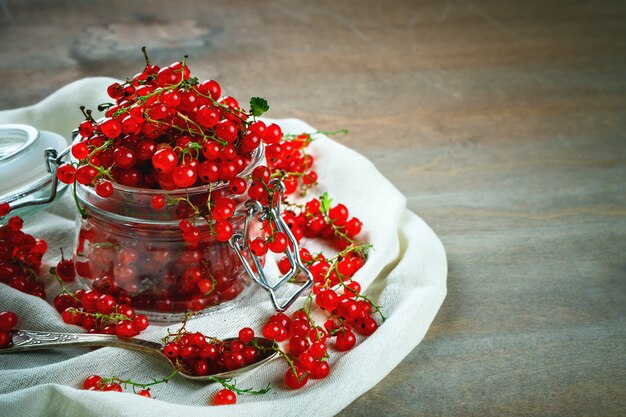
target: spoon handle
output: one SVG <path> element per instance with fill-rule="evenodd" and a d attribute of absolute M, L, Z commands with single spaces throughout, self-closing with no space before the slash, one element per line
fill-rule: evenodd
<path fill-rule="evenodd" d="M 162 345 L 157 343 L 140 339 L 122 339 L 112 335 L 73 333 L 67 333 L 47 332 L 27 330 L 14 330 L 10 332 L 12 341 L 12 346 L 0 349 L 0 353 L 5 353 L 70 346 L 108 346 L 145 351 L 150 353 L 160 352 Z"/>

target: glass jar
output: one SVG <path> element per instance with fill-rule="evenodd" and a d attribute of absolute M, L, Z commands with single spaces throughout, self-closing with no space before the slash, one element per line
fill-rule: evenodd
<path fill-rule="evenodd" d="M 173 322 L 180 320 L 184 311 L 193 310 L 202 314 L 233 307 L 253 290 L 252 281 L 267 292 L 276 311 L 284 311 L 313 284 L 313 276 L 300 258 L 298 244 L 285 221 L 281 217 L 280 202 L 284 187 L 280 180 L 272 179 L 269 185 L 279 191 L 272 203 L 266 206 L 243 195 L 232 195 L 224 183 L 217 183 L 181 190 L 170 191 L 133 188 L 113 183 L 113 194 L 106 198 L 99 197 L 93 188 L 76 183 L 73 190 L 75 199 L 84 213 L 77 214 L 77 230 L 73 255 L 79 280 L 83 285 L 116 296 L 118 302 L 128 303 L 155 321 Z M 43 153 L 45 176 L 36 177 L 23 188 L 12 188 L 4 195 L 13 212 L 28 213 L 46 206 L 65 190 L 66 186 L 58 181 L 56 172 L 70 153 L 71 146 L 59 151 L 63 138 L 50 132 L 38 131 L 29 125 L 0 125 L 0 138 L 11 149 L 0 149 L 0 171 L 7 172 L 6 160 L 13 163 L 14 155 L 35 155 Z M 235 215 L 229 220 L 235 231 L 229 242 L 220 242 L 213 238 L 209 224 L 198 220 L 195 224 L 201 235 L 197 245 L 185 242 L 179 226 L 180 219 L 192 217 L 194 208 L 198 209 L 199 219 L 206 215 L 208 200 L 220 197 L 229 197 L 236 203 Z M 269 222 L 287 236 L 289 244 L 285 252 L 290 265 L 289 271 L 279 277 L 269 277 L 264 273 L 265 256 L 255 256 L 247 243 L 262 235 L 261 222 Z M 255 150 L 247 167 L 239 175 L 244 178 L 264 162 L 264 149 L 262 145 Z M 154 195 L 165 195 L 170 201 L 161 211 L 151 207 Z M 36 170 L 39 164 L 20 161 L 19 166 L 24 170 Z M 5 158 L 4 150 L 13 153 Z M 35 140 L 40 133 L 44 141 Z"/>
<path fill-rule="evenodd" d="M 88 287 L 129 301 L 131 306 L 157 321 L 170 321 L 179 319 L 184 311 L 189 310 L 203 314 L 230 307 L 248 295 L 252 289 L 249 276 L 237 254 L 227 243 L 218 241 L 212 236 L 209 224 L 201 217 L 206 214 L 208 198 L 228 197 L 234 200 L 237 208 L 230 222 L 235 230 L 244 230 L 247 214 L 246 195 L 235 195 L 229 192 L 225 183 L 208 184 L 184 190 L 138 189 L 114 183 L 112 196 L 105 198 L 98 196 L 93 187 L 84 186 L 77 183 L 75 192 L 79 204 L 88 216 L 78 216 L 75 242 L 74 259 L 79 280 Z M 201 240 L 195 244 L 186 242 L 179 227 L 180 219 L 189 217 L 197 209 L 200 216 L 195 225 L 201 231 Z M 263 147 L 255 151 L 248 166 L 240 175 L 244 177 L 264 161 Z M 257 219 L 250 219 L 247 233 L 250 240 L 260 236 L 262 231 Z M 151 206 L 153 196 L 164 195 L 169 202 L 163 209 L 156 209 Z M 264 256 L 258 259 L 263 266 Z"/>

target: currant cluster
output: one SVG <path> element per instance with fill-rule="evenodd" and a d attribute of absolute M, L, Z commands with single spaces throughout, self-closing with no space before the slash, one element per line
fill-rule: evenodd
<path fill-rule="evenodd" d="M 75 182 L 93 187 L 100 197 L 110 197 L 114 191 L 112 181 L 128 187 L 170 190 L 187 188 L 222 181 L 243 192 L 248 186 L 237 176 L 250 164 L 252 152 L 262 143 L 275 144 L 281 140 L 282 132 L 277 124 L 266 125 L 250 116 L 258 116 L 269 108 L 265 100 L 256 97 L 251 100 L 249 112 L 243 110 L 235 98 L 227 96 L 221 97 L 221 87 L 214 79 L 201 82 L 191 76 L 185 59 L 162 68 L 151 64 L 146 56 L 147 64 L 143 71 L 124 83 L 115 83 L 108 87 L 108 95 L 115 101 L 101 106 L 106 109 L 105 118 L 96 122 L 89 112 L 85 112 L 87 119 L 78 127 L 82 140 L 72 146 L 72 154 L 78 162 L 61 166 L 58 171 L 58 178 L 65 183 Z M 164 199 L 156 198 L 153 206 L 158 207 L 165 203 Z"/>
<path fill-rule="evenodd" d="M 48 245 L 45 240 L 35 238 L 31 235 L 22 231 L 24 221 L 18 216 L 9 217 L 7 224 L 0 226 L 0 281 L 18 290 L 45 299 L 45 283 L 39 278 L 43 255 L 46 253 Z M 10 209 L 7 203 L 0 203 L 0 217 L 7 215 Z"/>
<path fill-rule="evenodd" d="M 259 346 L 255 344 L 254 331 L 250 328 L 243 328 L 239 333 L 239 338 L 227 342 L 211 337 L 206 336 L 199 332 L 187 332 L 183 326 L 177 333 L 170 334 L 164 338 L 165 345 L 162 352 L 172 361 L 176 367 L 198 376 L 210 375 L 238 369 L 256 362 L 261 354 Z"/>
<path fill-rule="evenodd" d="M 82 383 L 82 390 L 100 391 L 125 392 L 124 388 L 132 387 L 132 391 L 136 394 L 148 398 L 152 398 L 151 387 L 160 384 L 166 383 L 178 373 L 178 370 L 174 370 L 171 374 L 162 379 L 152 381 L 148 383 L 142 383 L 127 379 L 122 379 L 116 376 L 110 377 L 103 377 L 96 374 L 88 376 Z M 221 384 L 224 388 L 218 391 L 214 396 L 211 401 L 213 405 L 220 405 L 235 404 L 237 399 L 237 394 L 249 394 L 256 395 L 263 394 L 269 391 L 269 386 L 261 390 L 241 389 L 236 386 L 236 382 L 231 379 L 226 379 L 212 378 L 213 381 Z"/>
<path fill-rule="evenodd" d="M 126 380 L 116 377 L 104 378 L 101 376 L 96 374 L 88 376 L 82 383 L 82 387 L 84 390 L 101 391 L 124 392 L 122 387 L 126 387 L 131 386 L 135 394 L 148 398 L 152 398 L 150 387 L 159 384 L 166 383 L 178 373 L 175 371 L 166 377 L 160 380 L 154 380 L 148 383 L 140 383 L 130 380 Z"/>
<path fill-rule="evenodd" d="M 327 342 L 334 340 L 332 347 L 340 353 L 352 349 L 356 344 L 355 330 L 365 336 L 371 335 L 379 326 L 373 315 L 378 314 L 384 322 L 380 308 L 361 292 L 361 285 L 351 278 L 365 264 L 367 252 L 371 245 L 357 242 L 356 238 L 362 227 L 360 220 L 355 217 L 350 218 L 348 209 L 342 204 L 332 205 L 332 200 L 325 194 L 318 199 L 311 199 L 304 206 L 296 207 L 299 212 L 290 210 L 283 213 L 283 218 L 295 236 L 317 237 L 329 240 L 341 251 L 329 259 L 322 253 L 312 255 L 306 247 L 299 247 L 300 257 L 313 276 L 314 286 L 303 307 L 289 316 L 283 313 L 273 315 L 262 329 L 263 337 L 283 343 L 286 348 L 280 352 L 289 365 L 284 377 L 285 384 L 292 389 L 298 389 L 304 386 L 310 378 L 321 379 L 329 375 Z M 313 304 L 327 315 L 322 327 L 316 324 L 311 315 Z M 284 257 L 277 264 L 282 273 L 286 273 L 290 267 L 288 259 Z"/>
<path fill-rule="evenodd" d="M 285 342 L 286 350 L 280 350 L 281 355 L 287 362 L 289 366 L 284 376 L 284 382 L 290 389 L 298 389 L 304 386 L 310 377 L 314 379 L 322 379 L 328 376 L 331 368 L 326 360 L 329 356 L 327 351 L 326 340 L 328 335 L 324 328 L 314 325 L 307 311 L 300 309 L 293 313 L 291 317 L 283 313 L 279 313 L 272 315 L 262 329 L 263 336 L 277 342 Z"/>
<path fill-rule="evenodd" d="M 355 345 L 356 341 L 353 331 L 355 329 L 364 336 L 370 336 L 378 327 L 378 323 L 373 316 L 378 315 L 382 321 L 386 320 L 379 307 L 362 293 L 360 284 L 352 279 L 354 273 L 363 265 L 362 250 L 366 249 L 368 245 L 348 247 L 332 258 L 327 259 L 321 254 L 314 258 L 309 268 L 313 275 L 315 284 L 313 290 L 315 303 L 321 310 L 326 311 L 329 317 L 323 325 L 330 337 L 336 336 L 334 348 L 339 351 L 348 351 Z"/>
<path fill-rule="evenodd" d="M 65 323 L 82 326 L 87 332 L 115 335 L 122 338 L 135 337 L 148 327 L 149 321 L 145 315 L 136 313 L 134 309 L 129 305 L 130 300 L 127 296 L 116 298 L 108 294 L 103 294 L 95 290 L 84 290 L 80 289 L 72 293 L 64 290 L 54 298 L 54 305 Z"/>
<path fill-rule="evenodd" d="M 9 347 L 11 343 L 10 331 L 17 325 L 18 317 L 16 314 L 10 311 L 4 311 L 0 313 L 0 348 Z"/>
<path fill-rule="evenodd" d="M 281 178 L 285 188 L 285 195 L 294 194 L 299 188 L 308 189 L 317 183 L 318 175 L 313 169 L 314 157 L 306 152 L 306 147 L 311 143 L 312 139 L 311 134 L 302 134 L 298 135 L 284 135 L 281 142 L 266 147 L 267 167 L 274 173 L 280 173 Z M 325 132 L 330 134 L 339 132 Z"/>
<path fill-rule="evenodd" d="M 96 374 L 88 376 L 84 381 L 83 384 L 83 389 L 87 390 L 96 391 L 104 391 L 123 392 L 121 383 L 113 380 L 110 381 L 105 378 L 103 378 L 99 375 Z M 146 389 L 147 390 L 140 390 L 137 394 L 142 396 L 151 397 L 150 391 Z"/>

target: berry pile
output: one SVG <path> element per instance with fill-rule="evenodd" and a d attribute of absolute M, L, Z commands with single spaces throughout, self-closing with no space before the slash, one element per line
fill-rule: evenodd
<path fill-rule="evenodd" d="M 308 314 L 303 310 L 298 310 L 290 317 L 283 313 L 278 313 L 270 317 L 269 321 L 262 329 L 263 336 L 281 343 L 286 341 L 287 352 L 281 351 L 282 356 L 290 366 L 285 373 L 284 382 L 290 389 L 298 389 L 304 386 L 310 377 L 314 379 L 323 379 L 329 375 L 330 369 L 327 360 L 328 356 L 326 342 L 328 335 L 323 328 L 313 326 Z"/>
<path fill-rule="evenodd" d="M 320 309 L 326 310 L 329 315 L 322 326 L 316 325 L 311 313 L 312 307 L 311 295 L 307 300 L 304 307 L 294 312 L 291 317 L 283 313 L 278 313 L 270 317 L 267 323 L 262 329 L 263 337 L 283 343 L 287 350 L 280 350 L 282 357 L 290 364 L 284 376 L 285 385 L 292 389 L 298 389 L 304 386 L 310 378 L 323 379 L 330 374 L 329 355 L 326 343 L 334 339 L 333 349 L 340 352 L 348 351 L 356 345 L 356 339 L 353 329 L 366 336 L 372 334 L 378 326 L 377 322 L 370 316 L 375 312 L 379 313 L 382 320 L 384 319 L 378 306 L 365 296 L 360 294 L 355 282 L 351 280 L 344 288 L 342 295 L 337 294 L 338 289 L 329 287 L 320 291 L 314 301 Z"/>
<path fill-rule="evenodd" d="M 64 291 L 55 297 L 54 306 L 61 314 L 62 319 L 65 323 L 82 326 L 88 333 L 98 333 L 116 335 L 122 338 L 135 337 L 148 327 L 149 321 L 145 315 L 136 313 L 134 309 L 128 304 L 128 299 L 116 299 L 108 294 L 102 294 L 95 290 L 84 290 L 80 289 L 73 293 Z"/>
<path fill-rule="evenodd" d="M 18 317 L 16 314 L 10 311 L 4 311 L 0 313 L 0 348 L 7 347 L 11 345 L 11 340 L 10 331 L 17 325 Z"/>
<path fill-rule="evenodd" d="M 171 333 L 163 339 L 165 343 L 163 352 L 177 368 L 194 375 L 201 376 L 211 375 L 242 368 L 255 362 L 265 357 L 267 353 L 262 346 L 258 345 L 251 328 L 244 328 L 240 330 L 238 339 L 226 341 L 206 336 L 199 332 L 190 332 L 185 329 L 186 320 L 176 333 Z"/>
<path fill-rule="evenodd" d="M 39 278 L 43 255 L 46 253 L 48 244 L 43 240 L 34 238 L 33 236 L 22 231 L 23 221 L 19 216 L 10 217 L 6 225 L 0 225 L 0 281 L 22 292 L 45 299 L 45 286 L 43 281 Z M 0 202 L 0 217 L 8 214 L 9 210 L 8 204 Z"/>
<path fill-rule="evenodd" d="M 250 101 L 250 112 L 243 110 L 236 99 L 228 96 L 221 97 L 221 86 L 214 79 L 201 82 L 191 76 L 185 60 L 161 68 L 153 64 L 146 58 L 147 64 L 143 71 L 124 83 L 115 83 L 108 87 L 108 94 L 115 102 L 101 105 L 100 109 L 106 109 L 105 118 L 98 121 L 94 120 L 89 111 L 84 111 L 87 118 L 78 128 L 82 140 L 73 145 L 72 154 L 78 162 L 60 166 L 58 176 L 62 182 L 94 186 L 99 196 L 108 197 L 115 192 L 111 182 L 131 187 L 170 190 L 187 188 L 219 181 L 232 182 L 233 188 L 242 183 L 236 178 L 250 162 L 252 153 L 262 143 L 273 144 L 279 142 L 282 136 L 281 128 L 274 124 L 267 125 L 254 119 L 269 108 L 265 100 L 255 97 Z"/>
<path fill-rule="evenodd" d="M 84 226 L 79 232 L 76 261 L 77 274 L 89 283 L 93 289 L 117 298 L 128 298 L 131 306 L 139 309 L 166 313 L 202 310 L 235 299 L 249 284 L 236 254 L 225 244 L 214 240 L 206 231 L 198 232 L 188 219 L 182 219 L 179 226 L 183 231 L 161 229 L 148 231 L 150 239 L 138 239 L 124 230 L 102 224 L 96 218 L 81 221 Z M 192 244 L 180 238 L 180 233 L 184 236 L 188 233 L 196 234 L 200 239 Z M 238 220 L 237 225 L 243 222 Z"/>
<path fill-rule="evenodd" d="M 109 294 L 105 294 L 93 289 L 87 290 L 79 289 L 74 292 L 68 291 L 63 284 L 74 281 L 76 274 L 73 260 L 65 259 L 61 250 L 62 256 L 56 267 L 50 268 L 50 274 L 56 278 L 60 285 L 61 291 L 54 299 L 53 303 L 56 310 L 61 314 L 62 320 L 66 323 L 80 326 L 90 333 L 97 333 L 115 335 L 122 338 L 134 337 L 147 328 L 150 323 L 145 315 L 136 313 L 130 305 L 130 296 L 120 293 L 117 298 Z"/>
<path fill-rule="evenodd" d="M 293 205 L 293 209 L 285 210 L 281 216 L 298 242 L 304 237 L 311 239 L 317 238 L 332 243 L 337 249 L 345 251 L 340 263 L 340 272 L 343 276 L 351 277 L 364 265 L 366 254 L 363 249 L 370 245 L 360 246 L 355 238 L 362 231 L 362 222 L 356 217 L 350 217 L 347 207 L 341 203 L 331 206 L 332 200 L 325 192 L 320 198 L 309 199 L 304 206 Z M 324 260 L 324 256 L 320 253 L 314 260 L 310 252 L 302 246 L 299 253 L 302 260 L 309 266 L 313 266 L 316 260 Z M 317 284 L 321 284 L 325 269 L 316 264 L 311 271 Z M 278 265 L 281 273 L 286 273 L 290 267 L 288 258 L 283 256 Z M 336 273 L 331 273 L 330 277 L 332 286 L 339 284 L 339 280 Z"/>

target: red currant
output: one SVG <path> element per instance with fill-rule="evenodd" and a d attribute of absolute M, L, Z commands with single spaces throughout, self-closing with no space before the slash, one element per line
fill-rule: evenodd
<path fill-rule="evenodd" d="M 292 389 L 299 389 L 303 387 L 307 382 L 310 375 L 306 372 L 302 371 L 299 367 L 295 367 L 295 372 L 290 366 L 287 370 L 284 376 L 284 379 L 287 386 Z"/>
<path fill-rule="evenodd" d="M 286 235 L 282 232 L 276 232 L 273 237 L 273 240 L 269 241 L 268 247 L 272 252 L 277 253 L 283 253 L 286 249 L 288 244 L 288 240 Z"/>
<path fill-rule="evenodd" d="M 150 390 L 148 389 L 141 389 L 143 390 L 139 390 L 136 394 L 140 396 L 146 397 L 147 398 L 151 398 Z"/>
<path fill-rule="evenodd" d="M 328 214 L 330 219 L 335 225 L 340 226 L 344 225 L 348 218 L 349 214 L 348 210 L 344 204 L 338 204 L 330 209 Z"/>
<path fill-rule="evenodd" d="M 256 238 L 249 244 L 250 250 L 255 256 L 260 257 L 266 254 L 268 249 L 268 247 L 264 240 L 261 238 Z"/>
<path fill-rule="evenodd" d="M 338 334 L 335 343 L 335 349 L 339 351 L 347 351 L 351 349 L 355 346 L 356 342 L 356 337 L 351 331 L 345 331 Z"/>
<path fill-rule="evenodd" d="M 0 313 L 0 331 L 8 331 L 12 329 L 16 326 L 18 319 L 17 315 L 10 311 L 4 311 Z"/>
<path fill-rule="evenodd" d="M 110 295 L 104 294 L 97 299 L 96 304 L 96 308 L 99 313 L 104 314 L 109 314 L 113 312 L 116 306 L 116 302 L 114 298 Z"/>
<path fill-rule="evenodd" d="M 170 173 L 176 169 L 177 165 L 178 158 L 175 152 L 170 148 L 164 148 L 156 151 L 152 158 L 152 163 L 154 167 L 158 172 L 165 173 Z"/>
<path fill-rule="evenodd" d="M 110 182 L 106 180 L 102 180 L 97 183 L 95 187 L 96 192 L 99 196 L 103 198 L 107 198 L 111 196 L 113 194 L 114 190 L 113 186 Z"/>
<path fill-rule="evenodd" d="M 71 152 L 74 157 L 79 160 L 86 159 L 89 155 L 89 151 L 86 143 L 82 142 L 78 142 L 72 146 Z"/>
<path fill-rule="evenodd" d="M 362 227 L 362 223 L 358 218 L 354 217 L 352 218 L 346 222 L 345 226 L 345 230 L 347 234 L 351 236 L 355 236 L 359 234 L 361 231 Z"/>
<path fill-rule="evenodd" d="M 76 276 L 75 266 L 73 261 L 70 259 L 63 259 L 59 261 L 56 267 L 56 273 L 63 282 L 69 282 L 73 281 Z"/>
<path fill-rule="evenodd" d="M 263 137 L 263 141 L 268 144 L 278 144 L 282 137 L 282 130 L 278 125 L 274 124 L 270 124 L 267 128 Z"/>
<path fill-rule="evenodd" d="M 91 375 L 86 378 L 83 383 L 83 389 L 87 390 L 92 388 L 99 389 L 100 385 L 101 385 L 102 377 L 98 375 Z"/>
<path fill-rule="evenodd" d="M 243 194 L 246 190 L 247 186 L 247 182 L 244 179 L 240 178 L 234 178 L 229 181 L 228 188 L 232 193 L 238 195 Z"/>
<path fill-rule="evenodd" d="M 89 121 L 85 121 L 80 124 L 79 129 L 79 133 L 81 137 L 85 138 L 89 137 L 93 134 L 94 130 L 94 128 L 93 124 Z"/>
<path fill-rule="evenodd" d="M 137 163 L 137 158 L 134 152 L 128 148 L 124 146 L 119 146 L 114 149 L 113 154 L 113 158 L 116 165 L 121 168 L 126 169 L 131 168 Z"/>
<path fill-rule="evenodd" d="M 148 327 L 149 323 L 148 319 L 145 315 L 141 314 L 139 314 L 132 318 L 132 323 L 138 333 L 144 330 Z"/>
<path fill-rule="evenodd" d="M 120 384 L 111 382 L 112 383 L 108 383 L 101 389 L 104 391 L 123 392 L 122 388 Z"/>
<path fill-rule="evenodd" d="M 238 131 L 236 125 L 232 121 L 228 120 L 223 120 L 217 124 L 215 128 L 215 133 L 217 137 L 226 141 L 230 143 L 234 141 L 237 137 Z"/>
<path fill-rule="evenodd" d="M 209 106 L 201 106 L 196 113 L 196 119 L 200 125 L 206 128 L 212 128 L 217 125 L 220 120 L 220 113 L 215 107 Z"/>
<path fill-rule="evenodd" d="M 70 184 L 74 182 L 76 172 L 76 168 L 69 164 L 64 164 L 59 167 L 57 171 L 57 178 L 62 182 L 66 184 Z"/>
<path fill-rule="evenodd" d="M 6 347 L 10 346 L 12 341 L 11 338 L 10 333 L 7 331 L 0 331 L 0 348 Z"/>
<path fill-rule="evenodd" d="M 151 202 L 151 207 L 157 210 L 163 209 L 165 207 L 166 201 L 165 196 L 161 195 L 156 195 L 152 197 Z"/>
<path fill-rule="evenodd" d="M 21 217 L 17 216 L 12 216 L 8 221 L 8 228 L 14 232 L 17 232 L 21 230 L 23 226 L 23 221 Z"/>
<path fill-rule="evenodd" d="M 217 241 L 224 242 L 228 241 L 234 232 L 232 225 L 227 220 L 222 220 L 216 222 L 214 226 L 215 237 Z"/>
<path fill-rule="evenodd" d="M 103 134 L 109 138 L 114 139 L 118 137 L 122 131 L 121 124 L 117 121 L 113 119 L 108 119 L 100 123 L 100 127 Z"/>
<path fill-rule="evenodd" d="M 76 181 L 84 185 L 90 185 L 98 173 L 96 169 L 89 165 L 83 165 L 77 169 L 76 174 Z"/>
<path fill-rule="evenodd" d="M 131 321 L 124 320 L 117 323 L 115 327 L 115 332 L 118 337 L 124 338 L 128 338 L 133 337 L 139 333 Z"/>
<path fill-rule="evenodd" d="M 194 185 L 197 180 L 198 176 L 197 170 L 189 164 L 181 164 L 173 170 L 172 174 L 172 178 L 175 184 L 180 188 L 188 188 Z"/>
<path fill-rule="evenodd" d="M 167 357 L 171 359 L 175 359 L 179 354 L 180 353 L 180 349 L 178 344 L 174 342 L 170 342 L 164 345 L 163 352 Z"/>
<path fill-rule="evenodd" d="M 213 398 L 212 403 L 214 405 L 227 405 L 236 403 L 236 394 L 232 391 L 228 389 L 223 389 L 218 391 Z"/>
<path fill-rule="evenodd" d="M 310 372 L 312 378 L 317 379 L 321 379 L 325 378 L 329 375 L 330 371 L 330 367 L 326 361 L 316 361 L 312 368 Z"/>
<path fill-rule="evenodd" d="M 248 343 L 252 341 L 254 337 L 254 330 L 248 327 L 244 327 L 246 328 L 242 328 L 239 332 L 239 339 L 244 343 Z"/>
<path fill-rule="evenodd" d="M 221 87 L 216 81 L 212 80 L 208 80 L 203 82 L 198 86 L 198 90 L 201 94 L 205 95 L 210 96 L 213 101 L 217 101 L 221 94 Z"/>

